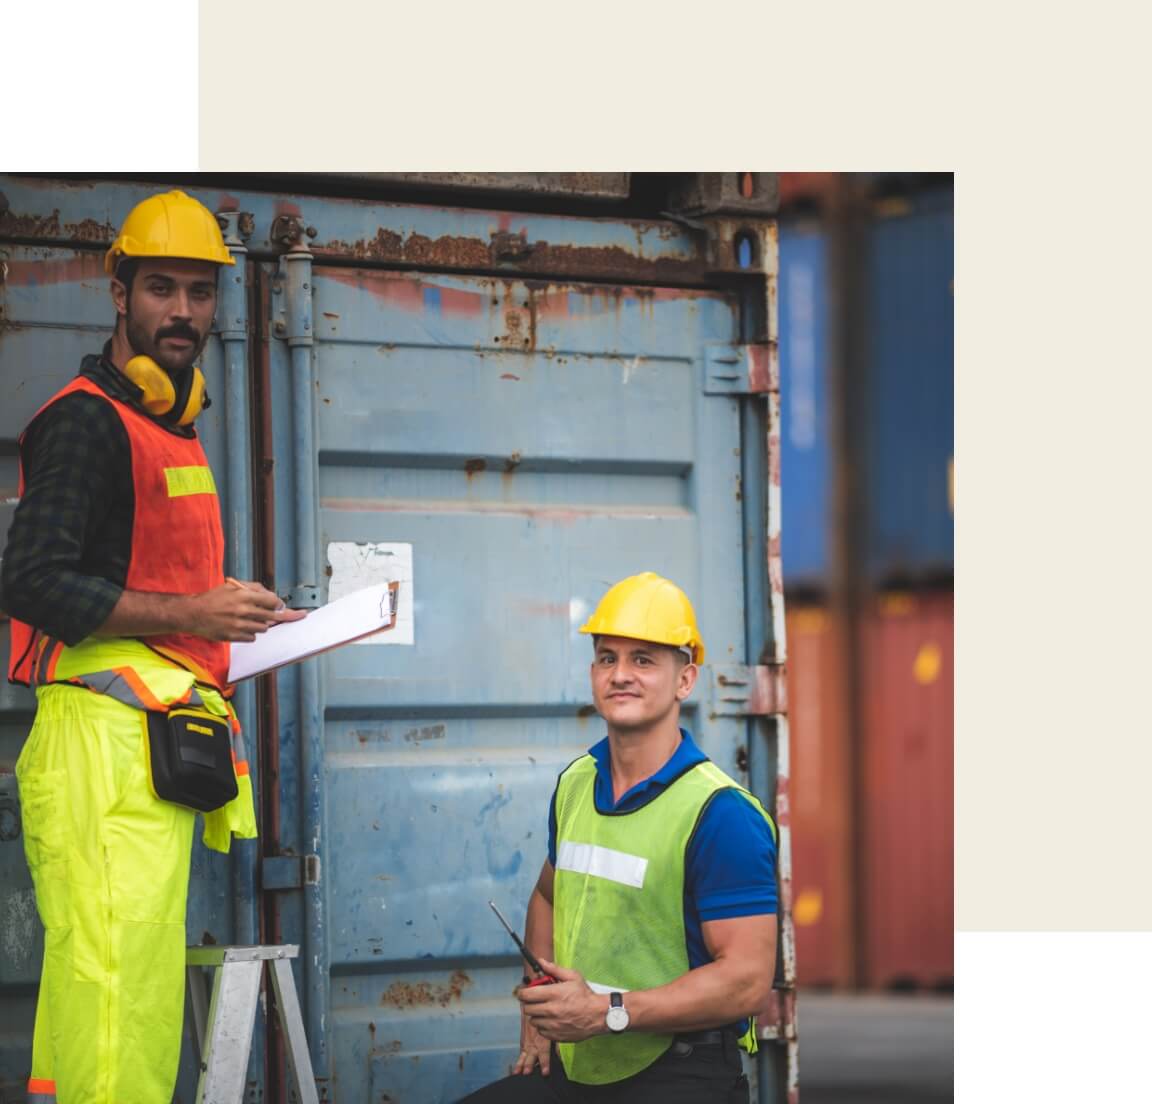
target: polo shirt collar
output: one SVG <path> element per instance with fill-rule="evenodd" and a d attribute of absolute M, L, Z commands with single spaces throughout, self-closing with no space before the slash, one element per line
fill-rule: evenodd
<path fill-rule="evenodd" d="M 707 757 L 697 746 L 688 730 L 680 727 L 681 741 L 676 750 L 660 769 L 625 793 L 617 803 L 613 804 L 609 738 L 605 738 L 588 750 L 596 763 L 595 804 L 599 812 L 616 812 L 631 811 L 641 807 L 651 801 L 686 771 L 698 763 L 707 761 Z"/>

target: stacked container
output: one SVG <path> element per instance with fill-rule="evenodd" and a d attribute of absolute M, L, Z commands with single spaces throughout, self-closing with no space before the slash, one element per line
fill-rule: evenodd
<path fill-rule="evenodd" d="M 780 315 L 783 519 L 782 556 L 788 600 L 789 694 L 792 720 L 795 912 L 799 980 L 811 986 L 938 989 L 951 985 L 952 877 L 952 189 L 893 183 L 840 178 L 791 180 L 784 173 L 781 195 L 807 194 L 805 217 L 781 220 Z"/>

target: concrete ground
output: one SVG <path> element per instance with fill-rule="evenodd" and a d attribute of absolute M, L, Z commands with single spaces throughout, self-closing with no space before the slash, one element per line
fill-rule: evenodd
<path fill-rule="evenodd" d="M 953 1101 L 953 1005 L 951 997 L 920 995 L 835 995 L 801 991 L 798 1006 L 800 1050 L 800 1097 L 803 1104 L 934 1104 Z"/>

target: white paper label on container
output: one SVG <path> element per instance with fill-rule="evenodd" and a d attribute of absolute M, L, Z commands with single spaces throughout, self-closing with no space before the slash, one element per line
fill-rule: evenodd
<path fill-rule="evenodd" d="M 409 543 L 386 543 L 330 542 L 327 547 L 327 559 L 331 569 L 329 584 L 329 601 L 379 583 L 400 582 L 397 622 L 393 629 L 368 636 L 355 643 L 359 645 L 414 645 L 413 545 Z"/>

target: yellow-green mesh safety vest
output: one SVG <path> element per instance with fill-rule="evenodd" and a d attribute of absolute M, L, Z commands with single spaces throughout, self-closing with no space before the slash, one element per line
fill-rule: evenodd
<path fill-rule="evenodd" d="M 571 764 L 560 777 L 556 795 L 557 853 L 554 888 L 554 938 L 556 963 L 579 971 L 596 992 L 646 990 L 669 983 L 689 971 L 684 920 L 685 851 L 704 810 L 717 791 L 734 788 L 764 816 L 775 838 L 775 826 L 759 801 L 708 760 L 693 766 L 646 806 L 623 814 L 600 814 L 594 806 L 596 760 L 589 754 Z M 619 1081 L 646 1069 L 670 1047 L 674 1036 L 628 1031 L 557 1045 L 568 1078 L 580 1084 L 604 1084 Z M 752 1054 L 757 1050 L 754 1022 L 739 1043 Z"/>
<path fill-rule="evenodd" d="M 146 711 L 166 711 L 175 705 L 198 707 L 230 721 L 233 757 L 238 789 L 237 797 L 221 808 L 202 815 L 204 819 L 203 843 L 209 848 L 225 853 L 230 850 L 231 837 L 256 838 L 257 832 L 253 794 L 243 736 L 234 710 L 217 688 L 197 681 L 193 673 L 147 646 L 139 639 L 120 637 L 88 637 L 73 647 L 48 637 L 40 637 L 33 667 L 33 685 L 72 684 L 113 698 L 129 706 Z"/>

